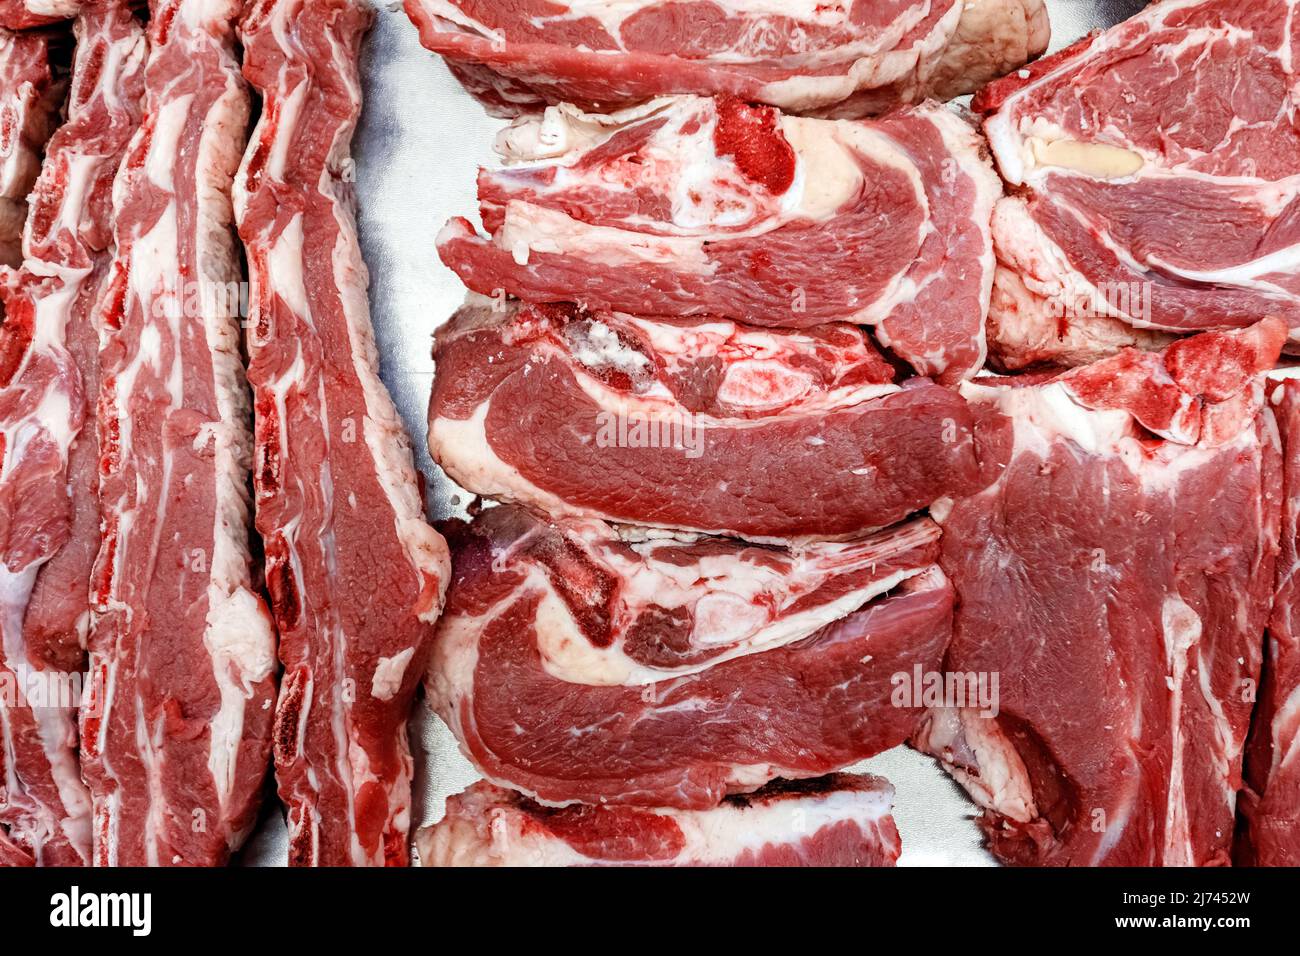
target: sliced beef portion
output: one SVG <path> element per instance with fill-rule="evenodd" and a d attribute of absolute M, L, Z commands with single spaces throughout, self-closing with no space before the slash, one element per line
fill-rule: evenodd
<path fill-rule="evenodd" d="M 105 333 L 99 413 L 103 539 L 92 582 L 94 606 L 90 644 L 90 695 L 81 722 L 82 768 L 94 802 L 94 858 L 98 865 L 210 865 L 224 862 L 252 828 L 269 761 L 275 689 L 275 643 L 270 614 L 254 586 L 250 548 L 251 414 L 240 356 L 239 264 L 229 190 L 246 141 L 250 103 L 235 57 L 239 0 L 156 0 L 151 7 L 143 126 L 132 140 L 114 188 L 116 255 L 102 302 Z"/>
<path fill-rule="evenodd" d="M 1266 407 L 1262 373 L 1276 361 L 1287 331 L 1279 320 L 1270 320 L 1240 332 L 1203 334 L 1156 353 L 1129 352 L 1046 380 L 977 379 L 962 389 L 984 417 L 996 483 L 976 496 L 958 500 L 943 518 L 943 564 L 957 591 L 959 607 L 946 669 L 955 673 L 999 676 L 998 715 L 968 709 L 936 711 L 916 739 L 920 748 L 938 756 L 981 806 L 991 849 L 1003 862 L 1036 865 L 1203 865 L 1228 863 L 1243 749 L 1264 648 L 1261 638 L 1270 610 L 1280 521 L 1281 465 L 1274 414 Z"/>
<path fill-rule="evenodd" d="M 426 687 L 431 702 L 485 777 L 552 805 L 580 802 L 707 809 L 730 793 L 754 790 L 777 777 L 802 778 L 830 773 L 900 743 L 915 729 L 921 712 L 892 703 L 892 676 L 938 668 L 951 630 L 952 590 L 935 565 L 915 573 L 927 546 L 925 525 L 894 539 L 862 543 L 882 552 L 875 572 L 847 561 L 841 579 L 803 567 L 810 555 L 766 551 L 713 539 L 618 544 L 607 529 L 545 524 L 510 506 L 490 509 L 454 536 L 453 584 L 439 629 Z M 842 617 L 814 630 L 832 600 Z M 885 595 L 880 589 L 901 576 L 902 582 Z M 834 551 L 811 554 L 828 561 Z"/>
<path fill-rule="evenodd" d="M 237 215 L 248 258 L 252 291 L 246 340 L 256 413 L 256 522 L 265 544 L 266 572 L 285 670 L 276 711 L 275 758 L 280 795 L 288 808 L 291 865 L 403 865 L 407 862 L 413 764 L 405 730 L 450 569 L 446 542 L 426 523 L 408 437 L 379 375 L 379 363 L 366 301 L 368 274 L 360 252 L 353 209 L 349 148 L 362 103 L 357 53 L 374 14 L 358 0 L 260 0 L 247 8 L 241 26 L 245 76 L 263 97 L 262 113 L 235 187 Z"/>
<path fill-rule="evenodd" d="M 0 265 L 18 267 L 23 261 L 22 236 L 28 212 L 27 198 L 40 172 L 42 151 L 59 122 L 59 110 L 67 86 L 58 65 L 58 39 L 50 32 L 15 33 L 0 28 L 0 191 Z"/>
<path fill-rule="evenodd" d="M 535 637 L 549 674 L 577 685 L 638 686 L 701 672 L 723 662 L 798 642 L 932 568 L 939 554 L 939 527 L 926 518 L 859 540 L 781 548 L 691 536 L 670 537 L 625 529 L 622 533 L 600 521 L 571 521 L 554 526 L 508 506 L 484 513 L 463 537 L 465 561 L 475 558 L 474 548 L 508 548 L 508 574 L 527 580 L 547 594 L 546 625 Z"/>
<path fill-rule="evenodd" d="M 894 789 L 882 778 L 839 774 L 801 782 L 776 781 L 749 795 L 729 797 L 712 810 L 647 809 L 617 806 L 545 807 L 508 790 L 481 783 L 448 800 L 446 814 L 438 824 L 421 830 L 416 842 L 423 866 L 659 866 L 863 867 L 895 865 L 902 846 L 890 812 Z"/>
<path fill-rule="evenodd" d="M 1272 408 L 1277 418 L 1284 453 L 1281 543 L 1277 566 L 1277 588 L 1268 633 L 1263 677 L 1246 760 L 1247 789 L 1242 796 L 1244 825 L 1236 854 L 1238 863 L 1263 866 L 1300 866 L 1300 381 L 1293 379 L 1268 384 Z"/>
<path fill-rule="evenodd" d="M 497 115 L 514 115 L 564 101 L 595 108 L 620 108 L 665 94 L 726 94 L 795 111 L 860 116 L 934 96 L 946 98 L 967 93 L 1039 55 L 1047 47 L 1050 29 L 1042 0 L 856 0 L 831 4 L 796 3 L 755 4 L 737 0 L 636 0 L 615 4 L 600 0 L 535 0 L 506 4 L 482 0 L 407 0 L 405 6 L 426 47 L 446 57 L 454 74 Z"/>
<path fill-rule="evenodd" d="M 0 27 L 9 30 L 26 30 L 74 18 L 87 3 L 83 0 L 0 0 Z M 97 0 L 97 2 L 112 4 L 120 0 Z"/>
<path fill-rule="evenodd" d="M 93 307 L 111 259 L 109 196 L 118 165 L 138 121 L 146 52 L 143 29 L 122 3 L 89 7 L 76 21 L 77 49 L 67 120 L 50 141 L 44 166 L 34 188 L 24 238 L 25 265 L 3 276 L 4 324 L 0 335 L 0 684 L 0 826 L 32 861 L 43 865 L 82 865 L 90 862 L 90 799 L 77 768 L 76 719 L 89 615 L 89 579 L 98 541 L 97 450 L 92 405 L 97 392 L 99 335 Z M 27 706 L 16 706 L 14 688 L 20 688 Z"/>
<path fill-rule="evenodd" d="M 1002 200 L 993 221 L 999 267 L 990 324 L 992 356 L 1005 367 L 1018 368 L 1038 363 L 1084 363 L 1130 345 L 1159 349 L 1174 335 L 1242 327 L 1274 315 L 1290 326 L 1289 350 L 1300 349 L 1300 124 L 1297 113 L 1300 25 L 1292 0 L 1164 0 L 1128 21 L 984 89 L 973 106 L 989 114 L 985 127 L 1002 173 L 1017 193 Z"/>
<path fill-rule="evenodd" d="M 953 111 L 930 103 L 871 121 L 834 121 L 791 117 L 730 98 L 674 97 L 611 116 L 558 107 L 504 130 L 497 146 L 509 165 L 479 176 L 479 196 L 486 239 L 465 219 L 452 220 L 438 240 L 441 257 L 473 291 L 493 297 L 506 293 L 530 302 L 574 301 L 587 308 L 624 311 L 643 316 L 720 317 L 759 326 L 805 328 L 838 321 L 873 325 L 878 339 L 920 372 L 950 383 L 975 372 L 985 360 L 984 330 L 993 272 L 989 219 L 1000 188 L 976 132 Z"/>
<path fill-rule="evenodd" d="M 948 495 L 971 493 L 980 486 L 971 417 L 961 397 L 924 379 L 893 385 L 894 372 L 859 329 L 843 324 L 799 332 L 757 329 L 722 320 L 656 321 L 565 306 L 480 305 L 467 306 L 436 338 L 437 373 L 430 412 L 430 445 L 434 458 L 463 488 L 549 513 L 766 540 L 845 537 L 890 525 Z"/>

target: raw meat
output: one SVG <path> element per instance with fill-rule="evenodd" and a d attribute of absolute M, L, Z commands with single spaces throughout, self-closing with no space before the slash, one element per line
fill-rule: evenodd
<path fill-rule="evenodd" d="M 83 5 L 83 0 L 0 0 L 0 27 L 9 30 L 24 30 L 76 17 Z M 114 2 L 114 0 L 102 0 L 102 2 Z"/>
<path fill-rule="evenodd" d="M 998 364 L 1012 369 L 1047 362 L 1080 364 L 1130 345 L 1159 349 L 1175 334 L 1244 327 L 1265 316 L 1278 316 L 1291 327 L 1289 350 L 1300 349 L 1300 123 L 1296 120 L 1299 83 L 1295 0 L 1164 0 L 1124 23 L 986 88 L 976 98 L 974 108 L 990 113 L 985 128 L 1002 173 L 1016 193 L 1001 201 L 992 223 L 999 265 L 990 323 L 991 351 Z"/>
<path fill-rule="evenodd" d="M 568 100 L 592 108 L 618 108 L 672 93 L 727 94 L 796 112 L 819 111 L 858 116 L 932 96 L 946 98 L 971 92 L 985 82 L 1021 66 L 1046 48 L 1050 32 L 1043 0 L 852 0 L 832 4 L 803 1 L 773 4 L 734 0 L 641 0 L 615 4 L 600 0 L 534 0 L 509 5 L 483 0 L 406 0 L 406 9 L 427 48 L 446 57 L 454 74 L 495 113 L 505 116 Z"/>
<path fill-rule="evenodd" d="M 515 793 L 482 782 L 448 800 L 446 815 L 440 823 L 419 831 L 417 849 L 424 866 L 893 866 L 902 847 L 890 812 L 894 789 L 882 778 L 842 774 L 796 783 L 777 781 L 750 795 L 730 797 L 713 810 L 696 811 L 600 806 L 544 807 Z"/>
<path fill-rule="evenodd" d="M 531 302 L 574 301 L 585 307 L 652 316 L 718 316 L 761 326 L 806 328 L 838 320 L 873 325 L 879 340 L 923 374 L 951 383 L 981 368 L 985 355 L 984 332 L 993 272 L 989 218 L 1000 187 L 976 132 L 954 112 L 932 103 L 868 121 L 835 121 L 789 117 L 728 98 L 675 97 L 606 117 L 558 107 L 504 130 L 497 147 L 511 165 L 479 176 L 479 198 L 487 240 L 465 219 L 452 220 L 438 240 L 441 257 L 473 291 L 494 297 L 504 292 Z"/>
<path fill-rule="evenodd" d="M 234 53 L 239 0 L 156 0 L 151 7 L 143 125 L 131 142 L 114 189 L 116 255 L 103 302 L 102 385 L 99 404 L 103 541 L 91 584 L 94 609 L 90 642 L 90 698 L 82 719 L 82 769 L 94 801 L 94 857 L 97 865 L 209 865 L 224 862 L 253 825 L 270 754 L 276 663 L 271 617 L 252 581 L 250 531 L 251 410 L 240 359 L 239 268 L 229 191 L 245 142 L 250 107 Z"/>
<path fill-rule="evenodd" d="M 810 552 L 761 549 L 719 539 L 619 539 L 598 524 L 547 525 L 510 506 L 490 509 L 453 536 L 453 581 L 426 682 L 430 701 L 484 776 L 548 804 L 601 803 L 708 809 L 729 793 L 753 790 L 777 777 L 812 778 L 844 767 L 902 742 L 916 727 L 922 711 L 892 705 L 891 677 L 938 669 L 950 633 L 953 591 L 935 565 L 923 566 L 929 522 L 859 546 L 885 553 L 853 568 L 853 546 L 823 546 Z M 843 575 L 833 576 L 835 561 L 846 561 Z M 820 573 L 808 564 L 826 562 Z"/>
<path fill-rule="evenodd" d="M 16 34 L 0 28 L 0 265 L 19 266 L 23 258 L 21 239 L 28 212 L 27 197 L 39 173 L 42 149 L 59 122 L 58 112 L 66 86 L 58 68 L 55 38 L 49 33 Z"/>
<path fill-rule="evenodd" d="M 1265 406 L 1262 372 L 1276 361 L 1287 331 L 1273 318 L 1241 332 L 1209 333 L 1177 343 L 1163 353 L 1126 352 L 1055 378 L 1025 382 L 978 379 L 962 390 L 983 414 L 995 483 L 979 495 L 957 501 L 943 516 L 943 565 L 958 592 L 958 611 L 946 668 L 951 673 L 1000 676 L 997 717 L 982 717 L 974 709 L 936 711 L 916 739 L 919 747 L 938 756 L 985 810 L 982 822 L 994 854 L 1007 863 L 1040 865 L 1203 865 L 1228 863 L 1243 751 L 1271 601 L 1280 521 L 1281 465 L 1274 414 Z"/>
<path fill-rule="evenodd" d="M 1238 863 L 1266 866 L 1300 866 L 1300 381 L 1294 379 L 1270 384 L 1271 402 L 1281 433 L 1284 458 L 1281 545 L 1277 569 L 1277 586 L 1267 642 L 1263 678 L 1246 759 L 1247 788 L 1243 793 L 1243 816 L 1246 826 L 1236 853 Z"/>
<path fill-rule="evenodd" d="M 980 487 L 970 412 L 959 396 L 924 379 L 893 385 L 894 372 L 859 329 L 845 325 L 819 327 L 803 333 L 747 328 L 725 320 L 653 321 L 616 313 L 588 313 L 569 305 L 508 306 L 480 303 L 466 308 L 436 336 L 437 374 L 430 412 L 430 445 L 434 458 L 464 489 L 558 515 L 587 516 L 640 525 L 729 534 L 755 540 L 843 537 L 890 525 L 946 496 L 971 493 Z"/>
<path fill-rule="evenodd" d="M 90 862 L 90 798 L 81 781 L 76 754 L 76 720 L 88 617 L 90 569 L 98 539 L 97 450 L 87 408 L 97 380 L 98 334 L 91 313 L 110 258 L 109 195 L 119 161 L 137 123 L 146 52 L 143 30 L 122 3 L 92 7 L 76 21 L 77 49 L 67 121 L 50 141 L 45 165 L 33 191 L 22 268 L 3 277 L 4 325 L 0 333 L 0 526 L 0 684 L 0 781 L 0 821 L 32 861 L 45 865 L 78 865 Z M 22 688 L 31 706 L 14 706 L 10 681 Z"/>
<path fill-rule="evenodd" d="M 248 7 L 241 25 L 245 76 L 263 96 L 263 112 L 236 183 L 235 203 L 253 285 L 247 343 L 256 414 L 255 478 L 257 525 L 265 543 L 266 573 L 285 671 L 276 710 L 275 759 L 280 795 L 288 808 L 290 865 L 406 865 L 408 852 L 413 764 L 405 729 L 450 571 L 446 542 L 426 523 L 408 438 L 380 376 L 366 298 L 368 275 L 360 252 L 352 207 L 350 141 L 362 103 L 356 56 L 373 12 L 357 0 L 260 0 Z"/>
<path fill-rule="evenodd" d="M 601 521 L 570 522 L 555 527 L 510 508 L 493 509 L 476 523 L 466 547 L 481 547 L 485 535 L 494 547 L 509 547 L 509 576 L 527 579 L 529 590 L 540 589 L 552 600 L 540 612 L 548 621 L 535 638 L 549 674 L 575 684 L 637 686 L 700 672 L 731 659 L 788 645 L 804 639 L 932 567 L 938 556 L 939 528 L 925 518 L 880 534 L 847 543 L 818 543 L 786 549 L 686 536 L 677 538 L 626 531 L 623 536 Z"/>

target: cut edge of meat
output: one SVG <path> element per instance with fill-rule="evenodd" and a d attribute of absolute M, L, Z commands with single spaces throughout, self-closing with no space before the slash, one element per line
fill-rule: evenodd
<path fill-rule="evenodd" d="M 350 141 L 360 109 L 359 47 L 373 13 L 355 0 L 263 0 L 247 7 L 241 26 L 246 76 L 263 97 L 263 112 L 235 184 L 236 209 L 250 264 L 253 310 L 248 328 L 249 377 L 257 399 L 257 524 L 267 543 L 267 573 L 286 671 L 276 708 L 275 757 L 280 794 L 288 809 L 290 865 L 404 865 L 407 860 L 413 765 L 405 728 L 450 574 L 447 545 L 426 521 L 408 437 L 379 375 L 379 362 L 366 297 L 368 274 L 360 253 L 347 178 Z M 381 554 L 393 570 L 389 581 L 372 581 Z M 359 511 L 382 524 L 366 530 Z M 344 687 L 352 683 L 359 699 L 350 701 Z M 320 475 L 300 473 L 315 462 Z"/>
<path fill-rule="evenodd" d="M 511 791 L 482 782 L 448 799 L 443 820 L 419 832 L 417 846 L 422 866 L 853 866 L 894 866 L 902 844 L 890 812 L 895 790 L 879 777 L 839 774 L 798 782 L 776 781 L 749 795 L 729 797 L 715 808 L 698 811 L 597 806 L 547 808 Z"/>

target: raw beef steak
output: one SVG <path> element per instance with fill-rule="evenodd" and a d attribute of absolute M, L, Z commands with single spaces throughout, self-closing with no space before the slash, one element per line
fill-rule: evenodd
<path fill-rule="evenodd" d="M 1200 865 L 1228 863 L 1244 744 L 1260 670 L 1280 524 L 1281 465 L 1274 414 L 1265 406 L 1262 373 L 1275 362 L 1287 331 L 1279 320 L 1270 320 L 1241 332 L 1203 334 L 1156 353 L 1129 351 L 1051 379 L 976 379 L 962 389 L 984 418 L 995 484 L 943 514 L 943 566 L 957 589 L 959 608 L 946 667 L 950 673 L 999 675 L 998 715 L 988 718 L 971 709 L 936 711 L 916 739 L 920 748 L 937 755 L 985 810 L 982 821 L 995 856 L 1008 863 L 1040 865 Z"/>
<path fill-rule="evenodd" d="M 921 379 L 893 385 L 894 372 L 859 329 L 844 324 L 800 332 L 757 329 L 722 320 L 652 321 L 616 313 L 589 313 L 569 305 L 509 306 L 501 310 L 483 302 L 465 309 L 437 335 L 437 372 L 430 413 L 430 445 L 434 458 L 458 484 L 478 494 L 519 503 L 556 515 L 589 516 L 639 525 L 728 534 L 756 540 L 843 537 L 890 525 L 946 496 L 970 493 L 980 487 L 970 412 L 958 394 Z"/>
<path fill-rule="evenodd" d="M 1159 349 L 1174 335 L 1246 326 L 1268 315 L 1282 318 L 1291 329 L 1288 350 L 1300 348 L 1300 124 L 1298 114 L 1300 22 L 1292 0 L 1163 0 L 1126 22 L 984 89 L 973 106 L 989 114 L 985 128 L 1002 174 L 1015 192 L 1000 202 L 992 223 L 999 265 L 990 323 L 991 352 L 1000 365 L 1016 369 L 1038 363 L 1081 364 L 1130 344 Z"/>
<path fill-rule="evenodd" d="M 611 116 L 585 114 L 564 106 L 516 123 L 502 134 L 497 147 L 510 164 L 479 176 L 479 197 L 486 239 L 465 219 L 452 220 L 438 240 L 441 257 L 473 291 L 490 296 L 506 293 L 531 302 L 575 301 L 582 306 L 648 316 L 719 317 L 761 326 L 807 328 L 837 320 L 872 325 L 880 341 L 922 373 L 951 383 L 980 369 L 985 356 L 984 328 L 994 268 L 988 220 L 1001 189 L 975 130 L 954 112 L 935 104 L 899 111 L 878 120 L 836 121 L 790 117 L 731 98 L 674 97 Z"/>
<path fill-rule="evenodd" d="M 1050 32 L 1043 0 L 845 0 L 833 3 L 755 3 L 750 0 L 535 0 L 506 4 L 484 0 L 407 0 L 406 9 L 426 47 L 446 57 L 455 75 L 496 114 L 509 115 L 564 101 L 598 109 L 619 108 L 669 93 L 726 94 L 796 112 L 816 111 L 858 116 L 932 96 L 946 98 L 970 92 L 1043 52 Z"/>
<path fill-rule="evenodd" d="M 892 704 L 891 677 L 939 667 L 950 633 L 953 591 L 936 566 L 926 564 L 934 532 L 928 521 L 857 545 L 824 545 L 807 552 L 763 549 L 719 539 L 620 539 L 600 524 L 548 525 L 511 506 L 490 509 L 453 535 L 453 584 L 439 629 L 426 687 L 432 704 L 485 777 L 551 804 L 583 802 L 707 809 L 730 793 L 754 790 L 778 776 L 797 779 L 830 773 L 900 743 L 916 728 L 921 711 Z"/>

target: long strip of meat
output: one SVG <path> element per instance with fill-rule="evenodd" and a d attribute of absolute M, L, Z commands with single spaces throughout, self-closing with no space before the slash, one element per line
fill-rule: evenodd
<path fill-rule="evenodd" d="M 51 60 L 53 36 L 47 32 L 16 34 L 0 28 L 0 264 L 18 267 L 22 261 L 21 239 L 27 215 L 27 198 L 39 173 L 41 152 L 58 123 L 58 110 L 66 88 Z"/>
<path fill-rule="evenodd" d="M 152 10 L 143 125 L 131 143 L 113 191 L 117 251 L 101 315 L 106 330 L 99 409 L 103 540 L 93 578 L 90 695 L 82 721 L 83 772 L 94 799 L 94 855 L 97 865 L 220 864 L 251 830 L 269 758 L 275 686 L 275 645 L 270 614 L 253 587 L 248 482 L 251 466 L 250 406 L 239 353 L 239 269 L 229 189 L 245 143 L 250 103 L 235 59 L 237 0 L 154 0 Z"/>
<path fill-rule="evenodd" d="M 113 178 L 138 119 L 146 51 L 143 29 L 122 1 L 88 7 L 76 21 L 77 51 L 67 121 L 50 141 L 45 164 L 34 191 L 24 238 L 25 264 L 0 284 L 7 319 L 0 335 L 0 628 L 0 675 L 14 679 L 30 706 L 22 706 L 0 693 L 1 822 L 32 862 L 59 865 L 88 863 L 90 858 L 90 800 L 80 777 L 76 756 L 76 721 L 93 549 L 98 542 L 97 449 L 92 428 L 84 428 L 97 374 L 99 337 L 93 319 L 94 303 L 111 259 L 108 206 Z"/>
<path fill-rule="evenodd" d="M 357 55 L 372 14 L 359 0 L 263 0 L 250 6 L 242 23 L 246 76 L 264 97 L 263 113 L 236 185 L 236 208 L 250 266 L 252 312 L 247 339 L 256 410 L 255 479 L 258 527 L 265 542 L 268 582 L 286 670 L 276 711 L 275 760 L 280 795 L 288 808 L 291 865 L 403 865 L 407 863 L 413 765 L 405 729 L 450 570 L 446 543 L 426 522 L 407 434 L 382 383 L 366 298 L 368 275 L 360 254 L 352 205 L 349 146 L 361 105 Z"/>
<path fill-rule="evenodd" d="M 1277 420 L 1283 454 L 1283 492 L 1280 548 L 1277 563 L 1277 581 L 1269 623 L 1259 699 L 1253 718 L 1245 765 L 1246 786 L 1241 795 L 1241 823 L 1234 851 L 1234 865 L 1300 866 L 1300 383 L 1290 371 L 1276 374 L 1289 376 L 1285 381 L 1267 383 L 1270 405 Z"/>

